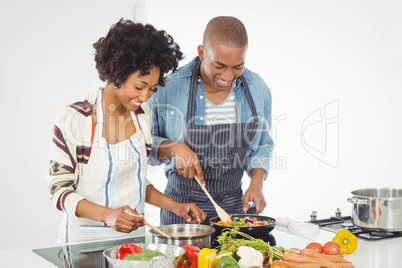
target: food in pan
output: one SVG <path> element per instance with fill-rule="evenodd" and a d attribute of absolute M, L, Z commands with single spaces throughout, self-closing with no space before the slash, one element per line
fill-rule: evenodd
<path fill-rule="evenodd" d="M 226 223 L 225 221 L 212 222 L 213 224 L 223 226 L 227 226 L 234 227 L 232 226 L 242 227 L 261 226 L 268 225 L 275 221 L 273 220 L 270 222 L 263 220 L 262 221 L 253 219 L 249 217 L 244 217 L 246 218 L 240 218 L 237 220 L 233 220 L 229 219 Z"/>

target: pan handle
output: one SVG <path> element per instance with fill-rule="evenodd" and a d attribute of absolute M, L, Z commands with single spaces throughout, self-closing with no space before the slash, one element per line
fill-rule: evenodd
<path fill-rule="evenodd" d="M 369 200 L 368 198 L 352 197 L 350 198 L 349 198 L 346 200 L 350 203 L 355 204 L 369 204 Z"/>
<path fill-rule="evenodd" d="M 256 210 L 255 203 L 253 202 L 249 202 L 249 206 L 250 204 L 249 209 L 244 213 L 247 214 L 256 214 Z"/>

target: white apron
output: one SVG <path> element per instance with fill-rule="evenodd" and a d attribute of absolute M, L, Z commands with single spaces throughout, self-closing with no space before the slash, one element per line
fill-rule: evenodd
<path fill-rule="evenodd" d="M 105 138 L 103 138 L 103 128 L 104 116 L 102 104 L 102 90 L 99 90 L 97 100 L 97 122 L 90 156 L 86 173 L 79 180 L 76 191 L 89 201 L 111 208 L 117 208 L 127 205 L 138 212 L 139 214 L 143 214 L 145 198 L 146 179 L 146 171 L 148 163 L 144 136 L 141 130 L 135 113 L 131 112 L 131 116 L 136 129 L 136 133 L 126 140 L 115 144 L 108 144 Z M 65 213 L 60 227 L 58 240 L 63 243 L 81 242 L 93 240 L 124 237 L 141 234 L 145 234 L 145 228 L 141 227 L 129 234 L 115 231 L 104 223 L 84 218 L 79 218 L 74 215 Z"/>

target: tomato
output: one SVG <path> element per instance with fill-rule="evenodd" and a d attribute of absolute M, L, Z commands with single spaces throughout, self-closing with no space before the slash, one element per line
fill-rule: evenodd
<path fill-rule="evenodd" d="M 329 255 L 339 255 L 340 251 L 340 247 L 337 243 L 330 241 L 326 243 L 325 243 L 323 247 L 323 253 Z"/>
<path fill-rule="evenodd" d="M 306 249 L 309 249 L 317 252 L 321 254 L 323 253 L 323 247 L 320 243 L 316 242 L 312 242 L 306 246 Z"/>
<path fill-rule="evenodd" d="M 273 268 L 288 268 L 288 265 L 286 264 L 287 263 L 279 260 L 274 260 L 276 261 L 273 261 L 270 267 Z"/>

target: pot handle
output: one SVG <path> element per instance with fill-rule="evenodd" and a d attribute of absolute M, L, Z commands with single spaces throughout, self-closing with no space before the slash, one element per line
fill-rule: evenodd
<path fill-rule="evenodd" d="M 349 203 L 358 204 L 369 204 L 369 199 L 367 198 L 351 197 L 352 198 L 348 198 L 347 200 Z"/>

